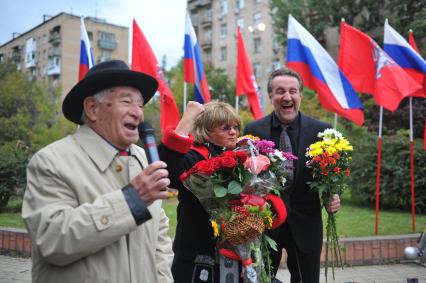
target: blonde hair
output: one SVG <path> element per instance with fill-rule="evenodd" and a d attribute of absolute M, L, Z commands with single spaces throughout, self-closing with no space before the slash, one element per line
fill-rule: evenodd
<path fill-rule="evenodd" d="M 192 133 L 195 139 L 195 143 L 201 143 L 209 141 L 210 134 L 215 127 L 223 125 L 229 125 L 235 123 L 241 128 L 241 119 L 235 110 L 230 104 L 223 102 L 216 101 L 212 101 L 204 104 L 204 111 L 198 118 L 195 122 L 194 127 Z"/>

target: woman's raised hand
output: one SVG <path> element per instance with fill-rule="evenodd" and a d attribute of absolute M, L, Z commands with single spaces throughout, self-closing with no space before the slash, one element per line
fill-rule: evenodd
<path fill-rule="evenodd" d="M 201 104 L 195 101 L 189 101 L 187 105 L 186 110 L 184 113 L 175 130 L 175 133 L 182 135 L 188 135 L 192 131 L 195 121 L 198 117 L 200 114 L 204 112 L 204 106 Z"/>

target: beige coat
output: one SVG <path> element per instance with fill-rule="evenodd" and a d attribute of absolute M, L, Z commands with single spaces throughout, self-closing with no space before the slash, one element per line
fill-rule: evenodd
<path fill-rule="evenodd" d="M 148 207 L 153 218 L 137 227 L 121 190 L 128 182 L 142 170 L 136 158 L 129 156 L 119 157 L 115 149 L 88 127 L 83 125 L 75 133 L 44 148 L 34 155 L 27 168 L 27 186 L 23 201 L 22 215 L 32 240 L 33 248 L 32 252 L 33 266 L 32 274 L 34 283 L 109 282 L 120 283 L 133 282 L 138 283 L 173 282 L 170 270 L 172 258 L 171 241 L 167 234 L 168 230 L 168 219 L 161 206 L 161 201 L 156 201 Z M 143 149 L 132 144 L 131 150 L 146 167 L 147 163 Z"/>

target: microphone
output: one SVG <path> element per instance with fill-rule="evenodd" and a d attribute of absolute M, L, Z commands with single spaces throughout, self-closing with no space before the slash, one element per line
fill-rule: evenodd
<path fill-rule="evenodd" d="M 154 134 L 154 130 L 149 122 L 143 122 L 138 125 L 138 127 L 139 135 L 144 147 L 148 161 L 149 164 L 160 160 L 157 148 Z"/>

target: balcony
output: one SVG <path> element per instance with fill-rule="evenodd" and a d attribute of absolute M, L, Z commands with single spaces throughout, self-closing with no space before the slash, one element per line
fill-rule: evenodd
<path fill-rule="evenodd" d="M 212 47 L 212 39 L 210 38 L 204 38 L 200 44 L 200 45 L 203 50 L 211 49 Z"/>
<path fill-rule="evenodd" d="M 99 38 L 98 43 L 99 48 L 109 50 L 115 50 L 117 47 L 117 42 L 114 38 L 113 40 L 109 39 L 100 39 Z"/>
<path fill-rule="evenodd" d="M 53 45 L 59 45 L 61 41 L 61 36 L 59 32 L 51 32 L 49 38 L 49 42 Z"/>
<path fill-rule="evenodd" d="M 17 63 L 21 62 L 21 60 L 22 56 L 20 51 L 13 51 L 11 56 L 11 60 L 12 62 Z"/>
<path fill-rule="evenodd" d="M 188 7 L 190 11 L 191 10 L 206 6 L 207 5 L 212 5 L 213 0 L 193 0 L 188 3 Z"/>
<path fill-rule="evenodd" d="M 33 51 L 29 51 L 31 52 L 26 52 L 25 64 L 25 68 L 32 68 L 36 67 L 37 61 L 36 57 L 36 53 Z"/>
<path fill-rule="evenodd" d="M 55 58 L 49 59 L 47 69 L 47 75 L 50 76 L 57 76 L 61 74 L 61 66 L 60 59 L 57 57 L 53 57 Z"/>
<path fill-rule="evenodd" d="M 209 27 L 212 25 L 212 16 L 210 15 L 211 16 L 206 16 L 201 18 L 201 24 L 204 28 Z"/>
<path fill-rule="evenodd" d="M 60 57 L 61 55 L 61 50 L 58 48 L 50 48 L 48 51 L 48 56 L 49 58 L 54 57 Z"/>

